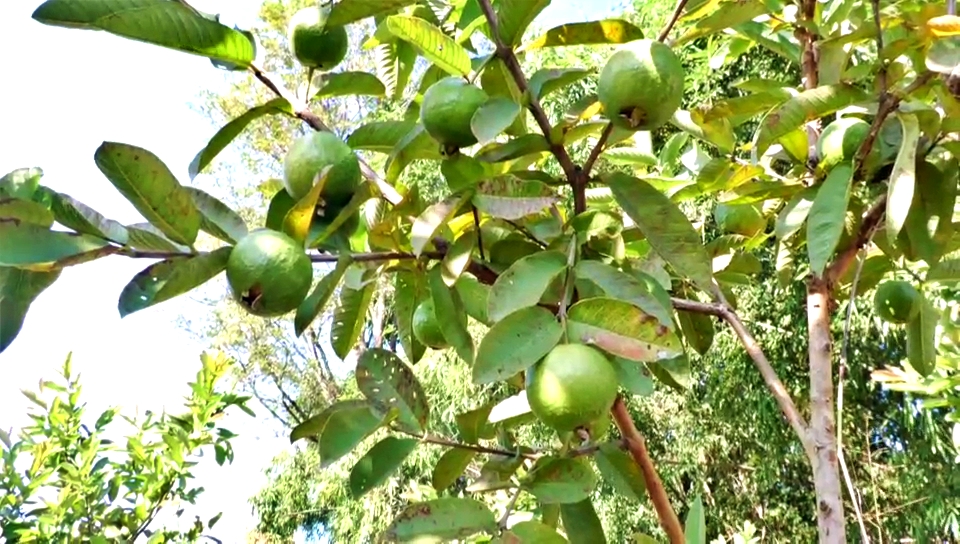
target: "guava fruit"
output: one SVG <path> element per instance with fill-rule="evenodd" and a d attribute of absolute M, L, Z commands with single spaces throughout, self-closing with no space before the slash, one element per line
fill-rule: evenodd
<path fill-rule="evenodd" d="M 232 250 L 226 268 L 227 279 L 234 297 L 246 310 L 255 315 L 267 317 L 282 315 L 296 308 L 307 295 L 312 283 L 313 273 L 311 261 L 297 242 L 283 233 L 267 229 L 257 229 L 240 240 Z"/>
<path fill-rule="evenodd" d="M 459 77 L 450 76 L 442 79 L 430 86 L 424 94 L 420 108 L 420 120 L 428 134 L 446 148 L 455 148 L 468 147 L 477 143 L 477 139 L 471 129 L 471 121 L 476 111 L 488 100 L 488 96 L 483 90 Z"/>
<path fill-rule="evenodd" d="M 823 171 L 828 171 L 840 163 L 852 161 L 870 130 L 870 124 L 858 118 L 850 117 L 844 117 L 831 122 L 822 132 L 816 144 L 816 149 L 819 159 L 818 168 Z"/>
<path fill-rule="evenodd" d="M 598 97 L 607 117 L 618 127 L 633 130 L 653 130 L 665 124 L 680 107 L 684 86 L 685 72 L 679 59 L 671 48 L 655 40 L 642 39 L 626 43 L 615 51 L 607 61 L 601 72 L 598 83 Z"/>
<path fill-rule="evenodd" d="M 299 200 L 308 194 L 313 187 L 315 178 L 319 172 L 328 166 L 332 168 L 322 194 L 325 200 L 339 202 L 348 201 L 359 186 L 361 174 L 359 162 L 353 150 L 335 135 L 328 132 L 315 132 L 297 139 L 291 146 L 284 160 L 284 185 L 288 193 L 295 199 Z"/>
<path fill-rule="evenodd" d="M 432 299 L 427 299 L 420 303 L 414 312 L 413 319 L 413 332 L 415 337 L 423 344 L 431 348 L 439 350 L 446 349 L 449 345 L 444 336 L 437 317 L 434 303 Z"/>
<path fill-rule="evenodd" d="M 300 10 L 291 19 L 288 30 L 288 36 L 292 53 L 299 63 L 308 68 L 318 69 L 327 72 L 342 62 L 346 55 L 349 43 L 346 28 L 342 26 L 332 27 L 327 27 L 326 23 L 329 12 L 329 8 L 308 7 Z"/>
<path fill-rule="evenodd" d="M 922 298 L 918 290 L 908 282 L 899 280 L 893 280 L 881 283 L 876 290 L 874 300 L 875 311 L 880 318 L 889 323 L 904 324 L 916 317 L 920 310 Z"/>
<path fill-rule="evenodd" d="M 720 203 L 715 207 L 714 217 L 720 230 L 727 234 L 739 234 L 746 237 L 752 237 L 765 230 L 767 223 L 759 207 L 753 204 L 745 204 L 733 205 Z"/>
<path fill-rule="evenodd" d="M 526 395 L 532 411 L 546 425 L 560 432 L 572 431 L 578 428 L 590 426 L 607 413 L 616 398 L 618 387 L 618 377 L 614 365 L 603 353 L 592 347 L 582 344 L 560 344 L 552 349 L 544 358 L 526 372 Z"/>

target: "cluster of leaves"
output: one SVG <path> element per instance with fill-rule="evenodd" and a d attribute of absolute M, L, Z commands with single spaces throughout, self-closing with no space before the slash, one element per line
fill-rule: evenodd
<path fill-rule="evenodd" d="M 156 529 L 158 516 L 176 506 L 194 504 L 204 489 L 193 485 L 192 471 L 201 452 L 212 448 L 218 465 L 233 461 L 234 452 L 230 440 L 237 436 L 217 422 L 232 405 L 252 414 L 246 406 L 247 398 L 216 391 L 230 367 L 230 361 L 219 355 L 203 354 L 202 363 L 185 404 L 186 412 L 179 416 L 146 412 L 141 420 L 124 416 L 115 408 L 105 410 L 93 423 L 86 417 L 79 378 L 72 374 L 69 357 L 62 368 L 62 382 L 42 381 L 39 393 L 24 391 L 24 395 L 39 408 L 28 415 L 34 421 L 13 438 L 0 429 L 0 536 L 10 543 L 83 541 L 96 543 L 131 542 L 145 535 L 150 543 L 196 541 L 219 520 L 220 514 L 204 523 L 197 517 L 188 530 Z M 134 429 L 124 435 L 117 435 L 115 419 L 118 415 Z M 177 519 L 184 513 L 182 508 L 176 509 Z"/>

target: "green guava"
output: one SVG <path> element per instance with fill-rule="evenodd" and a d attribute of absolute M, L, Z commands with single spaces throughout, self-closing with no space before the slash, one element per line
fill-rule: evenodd
<path fill-rule="evenodd" d="M 607 61 L 600 74 L 598 85 L 598 97 L 608 118 L 617 126 L 627 129 L 649 131 L 664 125 L 670 119 L 680 106 L 684 88 L 685 72 L 679 59 L 671 48 L 655 40 L 641 39 L 622 45 Z"/>
<path fill-rule="evenodd" d="M 762 212 L 758 206 L 753 204 L 745 204 L 733 205 L 720 203 L 715 207 L 714 216 L 720 230 L 727 234 L 739 234 L 746 237 L 752 237 L 764 231 L 767 225 L 767 221 L 763 216 Z"/>
<path fill-rule="evenodd" d="M 483 90 L 459 77 L 450 76 L 442 79 L 430 86 L 424 94 L 420 108 L 420 119 L 426 131 L 443 146 L 455 148 L 468 147 L 477 143 L 477 139 L 471 129 L 471 121 L 476 111 L 488 100 L 488 96 Z"/>
<path fill-rule="evenodd" d="M 328 166 L 332 167 L 322 194 L 325 200 L 337 202 L 348 201 L 357 189 L 361 178 L 359 162 L 353 150 L 335 135 L 328 132 L 315 132 L 297 139 L 290 147 L 284 161 L 284 174 L 283 179 L 286 190 L 293 198 L 299 200 L 308 194 L 313 187 L 317 174 Z"/>
<path fill-rule="evenodd" d="M 899 280 L 894 280 L 881 283 L 875 292 L 874 305 L 877 315 L 886 322 L 896 324 L 904 324 L 915 318 L 919 313 L 922 303 L 922 298 L 918 290 L 908 282 Z"/>
<path fill-rule="evenodd" d="M 413 316 L 413 332 L 415 337 L 424 345 L 438 350 L 447 348 L 449 345 L 444 336 L 437 317 L 434 303 L 432 299 L 427 299 L 418 305 Z"/>
<path fill-rule="evenodd" d="M 526 395 L 532 411 L 546 425 L 560 432 L 572 431 L 578 428 L 591 426 L 609 411 L 616 397 L 618 388 L 618 377 L 614 365 L 603 353 L 592 347 L 582 344 L 560 344 L 552 349 L 544 358 L 526 372 Z"/>
<path fill-rule="evenodd" d="M 828 171 L 840 163 L 852 161 L 867 135 L 870 129 L 870 124 L 858 118 L 852 117 L 844 117 L 831 122 L 822 132 L 816 144 L 816 149 L 819 160 L 818 168 L 823 171 Z"/>
<path fill-rule="evenodd" d="M 296 308 L 307 295 L 312 283 L 313 271 L 311 261 L 297 242 L 283 233 L 267 229 L 257 229 L 240 240 L 232 250 L 226 268 L 227 279 L 234 297 L 246 310 L 255 315 L 267 317 L 282 315 Z"/>
<path fill-rule="evenodd" d="M 288 37 L 291 45 L 292 53 L 301 65 L 323 71 L 328 71 L 340 64 L 346 56 L 349 44 L 346 28 L 342 26 L 332 27 L 327 27 L 326 23 L 330 8 L 307 7 L 297 12 L 291 19 L 288 30 Z"/>

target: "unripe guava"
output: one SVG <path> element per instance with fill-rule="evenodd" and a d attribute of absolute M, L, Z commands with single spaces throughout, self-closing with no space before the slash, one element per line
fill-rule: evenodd
<path fill-rule="evenodd" d="M 723 233 L 732 234 L 739 234 L 746 237 L 752 237 L 765 230 L 767 223 L 759 207 L 753 204 L 745 204 L 733 205 L 720 203 L 715 207 L 714 216 L 719 228 Z"/>
<path fill-rule="evenodd" d="M 680 106 L 684 87 L 685 72 L 679 59 L 671 48 L 657 41 L 646 39 L 641 39 L 623 45 L 609 58 L 601 72 L 598 84 L 598 97 L 607 117 L 617 126 L 627 129 L 648 131 L 660 127 L 670 119 Z"/>
<path fill-rule="evenodd" d="M 874 301 L 875 310 L 880 318 L 889 323 L 904 324 L 910 321 L 918 315 L 922 304 L 922 298 L 918 290 L 912 285 L 905 281 L 896 280 L 881 283 L 876 290 Z"/>
<path fill-rule="evenodd" d="M 822 132 L 816 144 L 816 149 L 819 160 L 818 168 L 824 171 L 828 171 L 840 163 L 852 161 L 867 135 L 870 129 L 870 124 L 858 118 L 850 117 L 844 117 L 831 122 Z"/>
<path fill-rule="evenodd" d="M 488 100 L 488 96 L 483 90 L 461 78 L 450 76 L 442 79 L 430 86 L 424 94 L 420 109 L 420 119 L 426 131 L 443 146 L 457 148 L 468 147 L 477 143 L 477 139 L 471 129 L 471 121 L 475 112 Z"/>
<path fill-rule="evenodd" d="M 257 229 L 240 240 L 232 250 L 226 268 L 227 279 L 236 300 L 250 313 L 260 316 L 278 316 L 295 309 L 306 297 L 311 286 L 313 274 L 311 261 L 297 242 L 283 233 L 267 229 Z"/>
<path fill-rule="evenodd" d="M 288 35 L 293 55 L 304 67 L 328 71 L 335 67 L 345 58 L 349 44 L 346 28 L 342 26 L 332 27 L 327 27 L 326 23 L 330 8 L 307 7 L 299 11 L 292 17 L 288 30 Z"/>
<path fill-rule="evenodd" d="M 352 149 L 335 135 L 328 132 L 314 132 L 297 139 L 290 147 L 284 161 L 284 174 L 283 179 L 286 190 L 295 199 L 299 200 L 308 194 L 313 187 L 317 174 L 328 166 L 332 167 L 322 194 L 325 200 L 335 202 L 348 201 L 357 189 L 360 182 L 361 173 L 358 159 Z"/>
<path fill-rule="evenodd" d="M 437 350 L 446 349 L 449 345 L 444 336 L 437 317 L 434 303 L 432 299 L 428 299 L 420 303 L 416 309 L 413 316 L 413 332 L 415 337 L 424 345 Z"/>
<path fill-rule="evenodd" d="M 618 388 L 618 377 L 614 365 L 603 353 L 592 347 L 582 344 L 560 344 L 552 349 L 544 358 L 526 372 L 526 395 L 532 411 L 546 425 L 560 432 L 572 431 L 578 428 L 591 426 L 609 411 L 616 397 Z"/>

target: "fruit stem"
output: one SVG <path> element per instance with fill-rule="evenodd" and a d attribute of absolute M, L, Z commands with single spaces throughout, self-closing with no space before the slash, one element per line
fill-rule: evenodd
<path fill-rule="evenodd" d="M 672 506 L 647 449 L 642 435 L 636 427 L 621 397 L 618 395 L 611 410 L 613 418 L 624 439 L 628 450 L 635 462 L 639 465 L 645 482 L 648 495 L 653 503 L 661 525 L 668 537 L 671 544 L 686 544 L 684 530 Z"/>
<path fill-rule="evenodd" d="M 307 79 L 304 97 L 304 102 L 309 104 L 310 100 L 310 92 L 315 70 L 313 67 L 309 67 L 307 75 Z"/>

